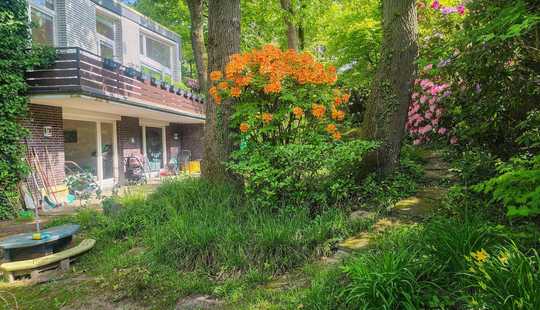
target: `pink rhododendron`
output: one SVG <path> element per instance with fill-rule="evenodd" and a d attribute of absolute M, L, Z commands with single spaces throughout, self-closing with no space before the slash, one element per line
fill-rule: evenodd
<path fill-rule="evenodd" d="M 432 8 L 438 10 L 440 7 L 440 2 L 437 0 L 436 0 L 432 2 L 431 7 Z"/>
<path fill-rule="evenodd" d="M 428 71 L 432 69 L 433 67 L 433 65 L 431 64 L 429 64 L 425 66 L 424 69 L 426 71 Z"/>
<path fill-rule="evenodd" d="M 442 118 L 444 110 L 440 103 L 444 103 L 444 98 L 448 97 L 451 93 L 448 89 L 450 85 L 446 83 L 437 83 L 429 79 L 425 78 L 420 80 L 415 80 L 415 90 L 411 96 L 411 103 L 408 112 L 408 118 L 405 127 L 411 137 L 413 137 L 413 144 L 419 144 L 426 143 L 433 140 L 437 136 L 443 136 L 447 135 L 449 131 L 447 127 L 442 127 Z"/>
<path fill-rule="evenodd" d="M 460 15 L 464 15 L 465 11 L 465 6 L 462 4 L 461 4 L 457 7 L 457 11 Z"/>

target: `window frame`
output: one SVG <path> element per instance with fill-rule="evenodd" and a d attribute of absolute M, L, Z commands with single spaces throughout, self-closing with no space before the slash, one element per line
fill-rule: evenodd
<path fill-rule="evenodd" d="M 57 19 L 56 15 L 56 11 L 46 7 L 38 4 L 32 1 L 29 1 L 28 12 L 28 18 L 31 23 L 32 23 L 32 10 L 35 10 L 42 14 L 46 15 L 52 18 L 52 24 L 53 28 L 52 33 L 53 41 L 51 46 L 56 47 L 58 43 L 57 32 L 56 34 L 57 29 L 57 25 L 56 23 Z M 31 32 L 34 28 L 32 26 Z M 32 33 L 31 36 L 32 38 Z M 31 42 L 34 43 L 36 42 Z"/>
<path fill-rule="evenodd" d="M 141 72 L 142 70 L 142 65 L 151 68 L 152 70 L 161 71 L 161 80 L 164 80 L 165 75 L 169 75 L 171 77 L 171 81 L 174 82 L 173 73 L 174 62 L 176 50 L 174 49 L 176 48 L 175 44 L 172 44 L 153 35 L 147 33 L 143 31 L 139 31 L 139 51 L 141 62 Z M 147 56 L 147 46 L 146 39 L 147 37 L 159 43 L 169 47 L 169 67 L 168 67 L 153 59 Z M 159 68 L 158 70 L 155 68 Z"/>
<path fill-rule="evenodd" d="M 96 8 L 96 22 L 95 31 L 97 39 L 97 45 L 98 53 L 100 57 L 104 58 L 102 54 L 101 47 L 101 42 L 105 42 L 104 43 L 111 46 L 113 51 L 113 55 L 112 59 L 116 61 L 118 54 L 116 50 L 115 40 L 117 36 L 117 30 L 115 26 L 115 24 L 113 20 L 114 18 L 109 16 L 109 15 Z M 101 34 L 97 31 L 98 16 L 102 17 L 107 23 L 110 19 L 111 24 L 112 22 L 113 38 L 115 39 L 111 39 Z"/>

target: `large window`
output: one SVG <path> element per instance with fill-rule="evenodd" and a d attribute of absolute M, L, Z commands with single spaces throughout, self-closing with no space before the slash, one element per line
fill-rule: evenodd
<path fill-rule="evenodd" d="M 98 35 L 98 39 L 99 53 L 102 57 L 107 58 L 113 59 L 115 55 L 114 47 L 115 37 L 115 29 L 114 20 L 106 16 L 102 15 L 98 12 L 96 12 L 96 31 Z"/>
<path fill-rule="evenodd" d="M 37 4 L 35 5 L 41 6 L 47 8 L 51 10 L 54 10 L 54 0 L 32 0 L 32 3 Z"/>
<path fill-rule="evenodd" d="M 140 36 L 140 51 L 142 55 L 159 64 L 167 68 L 171 68 L 171 46 L 161 42 L 146 35 L 142 34 Z"/>
<path fill-rule="evenodd" d="M 32 39 L 33 43 L 54 46 L 54 6 L 51 1 L 37 1 L 37 4 L 42 4 L 42 7 L 37 5 L 32 5 L 31 10 L 32 34 Z"/>

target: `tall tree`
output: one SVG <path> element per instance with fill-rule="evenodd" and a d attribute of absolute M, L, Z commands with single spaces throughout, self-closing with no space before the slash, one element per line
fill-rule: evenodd
<path fill-rule="evenodd" d="M 208 13 L 208 72 L 217 71 L 223 71 L 231 55 L 240 52 L 240 0 L 209 0 Z M 232 141 L 229 130 L 230 102 L 224 101 L 218 108 L 210 95 L 206 107 L 206 119 L 204 139 L 204 154 L 202 166 L 202 172 L 204 177 L 214 180 L 227 179 L 228 175 L 223 163 L 228 159 L 232 146 Z"/>
<path fill-rule="evenodd" d="M 394 171 L 399 163 L 399 155 L 404 134 L 405 125 L 414 77 L 416 73 L 416 65 L 415 61 L 418 53 L 418 27 L 415 0 L 382 0 L 382 6 L 383 14 L 382 18 L 383 40 L 381 47 L 381 57 L 367 104 L 362 126 L 364 138 L 379 140 L 382 144 L 378 151 L 367 157 L 365 163 L 367 167 L 375 167 L 382 175 L 387 175 Z"/>
<path fill-rule="evenodd" d="M 206 50 L 204 40 L 203 6 L 203 0 L 185 0 L 190 12 L 191 20 L 191 42 L 198 75 L 199 86 L 201 91 L 205 92 L 207 88 L 207 67 L 205 59 Z"/>
<path fill-rule="evenodd" d="M 281 6 L 285 12 L 284 16 L 285 22 L 287 26 L 287 40 L 289 49 L 293 49 L 298 51 L 300 48 L 300 44 L 299 29 L 294 21 L 295 13 L 293 5 L 290 0 L 280 0 Z"/>

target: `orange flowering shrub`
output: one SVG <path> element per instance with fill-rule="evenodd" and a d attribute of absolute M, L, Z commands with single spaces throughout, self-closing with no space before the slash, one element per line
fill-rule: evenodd
<path fill-rule="evenodd" d="M 231 124 L 238 129 L 244 140 L 253 140 L 279 144 L 305 141 L 317 133 L 329 140 L 339 140 L 346 122 L 346 112 L 349 95 L 334 87 L 337 77 L 335 68 L 318 63 L 310 53 L 291 50 L 283 51 L 272 45 L 267 45 L 262 48 L 239 54 L 232 55 L 223 72 L 215 71 L 209 74 L 213 85 L 208 91 L 217 105 L 228 98 L 233 110 Z M 326 129 L 332 127 L 332 132 Z"/>

